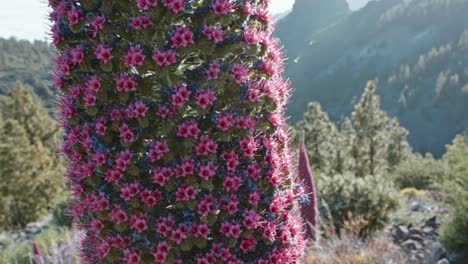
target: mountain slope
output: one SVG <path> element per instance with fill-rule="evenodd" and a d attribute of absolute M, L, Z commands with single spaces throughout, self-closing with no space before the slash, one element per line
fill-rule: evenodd
<path fill-rule="evenodd" d="M 0 95 L 4 94 L 15 87 L 16 81 L 20 81 L 33 87 L 36 93 L 46 101 L 49 108 L 52 104 L 53 92 L 51 78 L 51 58 L 53 54 L 53 50 L 51 46 L 45 42 L 41 41 L 30 42 L 25 40 L 5 39 L 0 38 Z"/>
<path fill-rule="evenodd" d="M 400 119 L 402 125 L 410 130 L 410 141 L 415 149 L 423 152 L 430 151 L 437 155 L 442 153 L 445 144 L 449 142 L 455 134 L 468 126 L 459 119 L 468 120 L 467 95 L 460 89 L 468 83 L 468 55 L 466 49 L 455 47 L 463 33 L 468 27 L 468 0 L 382 0 L 369 2 L 365 7 L 318 30 L 312 35 L 304 35 L 300 47 L 289 44 L 288 36 L 284 42 L 289 58 L 287 72 L 296 91 L 289 109 L 292 122 L 301 119 L 307 103 L 314 100 L 319 101 L 334 120 L 338 120 L 350 113 L 352 105 L 361 93 L 367 80 L 378 79 L 384 109 Z M 405 83 L 387 81 L 404 65 L 413 65 L 417 63 L 421 54 L 429 53 L 434 47 L 449 45 L 454 49 L 446 59 L 441 59 L 436 70 L 414 72 L 408 81 L 411 85 L 409 89 L 404 89 Z M 447 97 L 437 97 L 434 91 L 434 81 L 443 72 L 450 76 L 458 72 L 458 80 L 452 96 L 458 100 L 455 104 Z M 299 21 L 308 19 L 294 10 L 283 21 L 283 28 L 293 30 L 293 26 L 286 23 L 289 16 Z M 400 99 L 408 94 L 412 95 L 407 107 L 402 107 Z M 454 112 L 455 107 L 458 114 L 449 115 Z"/>

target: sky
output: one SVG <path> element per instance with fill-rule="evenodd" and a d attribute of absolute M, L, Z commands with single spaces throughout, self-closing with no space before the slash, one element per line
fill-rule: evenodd
<path fill-rule="evenodd" d="M 47 18 L 49 10 L 47 6 L 47 0 L 2 0 L 2 6 L 0 9 L 0 37 L 6 38 L 13 37 L 18 39 L 39 40 L 46 40 L 49 29 L 49 22 Z M 294 0 L 271 0 L 271 8 L 273 13 L 280 13 L 291 9 L 294 2 Z M 351 9 L 355 10 L 363 6 L 363 5 L 370 0 L 349 0 Z"/>

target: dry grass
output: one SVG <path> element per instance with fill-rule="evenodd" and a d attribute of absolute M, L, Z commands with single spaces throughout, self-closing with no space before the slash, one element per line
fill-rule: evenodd
<path fill-rule="evenodd" d="M 361 234 L 362 228 L 367 223 L 361 219 L 352 219 L 345 222 L 344 230 L 341 235 L 336 234 L 334 227 L 324 227 L 325 238 L 320 241 L 311 247 L 305 260 L 305 264 L 400 264 L 409 263 L 403 251 L 398 246 L 393 243 L 391 238 L 382 233 L 376 234 L 365 239 L 360 238 L 359 234 Z"/>

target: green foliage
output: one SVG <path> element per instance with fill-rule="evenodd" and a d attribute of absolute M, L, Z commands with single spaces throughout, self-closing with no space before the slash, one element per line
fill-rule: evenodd
<path fill-rule="evenodd" d="M 449 180 L 445 184 L 446 191 L 448 194 L 448 201 L 453 207 L 449 220 L 445 222 L 442 231 L 442 240 L 449 249 L 467 254 L 468 256 L 468 213 L 467 215 L 468 207 L 468 140 L 467 135 L 457 135 L 451 145 L 447 145 L 447 152 L 444 156 L 444 160 L 449 164 Z"/>
<path fill-rule="evenodd" d="M 376 93 L 376 85 L 373 81 L 369 81 L 361 98 L 358 104 L 355 105 L 351 120 L 356 134 L 353 143 L 353 147 L 352 156 L 354 160 L 354 170 L 357 176 L 383 174 L 390 170 L 401 161 L 409 148 L 406 139 L 408 133 L 405 129 L 400 127 L 397 119 L 390 119 L 380 106 L 380 98 Z"/>
<path fill-rule="evenodd" d="M 351 214 L 353 218 L 365 220 L 365 224 L 360 235 L 365 236 L 383 227 L 390 218 L 390 215 L 400 206 L 400 197 L 398 193 L 390 182 L 386 181 L 379 176 L 373 176 L 357 177 L 351 174 L 346 174 L 342 175 L 336 175 L 329 177 L 320 176 L 318 183 L 318 196 L 321 201 L 321 215 L 324 216 L 330 215 L 328 221 L 334 225 L 340 231 Z"/>
<path fill-rule="evenodd" d="M 446 178 L 447 170 L 447 166 L 443 161 L 434 159 L 432 155 L 428 154 L 424 156 L 415 153 L 398 165 L 392 174 L 394 175 L 396 185 L 400 188 L 410 188 L 412 187 L 421 190 L 425 190 L 439 187 L 434 185 Z"/>
<path fill-rule="evenodd" d="M 73 219 L 71 215 L 70 208 L 71 201 L 70 199 L 66 199 L 61 201 L 53 208 L 52 213 L 53 220 L 52 221 L 56 226 L 71 228 L 72 226 Z"/>
<path fill-rule="evenodd" d="M 296 130 L 300 133 L 304 132 L 304 141 L 308 150 L 311 164 L 317 171 L 325 173 L 334 173 L 334 160 L 338 153 L 337 142 L 341 137 L 334 123 L 331 122 L 327 114 L 321 109 L 321 105 L 317 102 L 312 102 L 308 104 L 308 109 L 304 116 L 304 120 L 299 122 L 296 127 Z"/>
<path fill-rule="evenodd" d="M 0 229 L 14 229 L 23 227 L 28 223 L 37 220 L 47 212 L 63 194 L 65 185 L 62 177 L 63 167 L 59 159 L 55 154 L 55 141 L 59 131 L 58 127 L 39 103 L 37 97 L 31 91 L 18 84 L 17 88 L 0 101 L 0 107 L 3 121 L 0 130 L 0 190 L 2 194 L 0 198 Z"/>
<path fill-rule="evenodd" d="M 341 174 L 345 172 L 350 172 L 357 176 L 384 174 L 394 169 L 399 163 L 405 159 L 410 152 L 410 148 L 407 141 L 408 131 L 399 125 L 397 118 L 389 118 L 385 112 L 380 108 L 380 97 L 375 94 L 376 86 L 374 82 L 369 82 L 360 101 L 356 105 L 351 119 L 345 118 L 338 129 L 323 110 L 318 102 L 309 103 L 307 112 L 303 114 L 305 118 L 296 125 L 296 130 L 304 132 L 306 145 L 311 159 L 311 164 L 315 171 L 326 174 Z"/>

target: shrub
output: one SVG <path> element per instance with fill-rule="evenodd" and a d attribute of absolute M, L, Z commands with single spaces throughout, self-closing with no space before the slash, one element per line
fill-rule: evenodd
<path fill-rule="evenodd" d="M 392 212 L 399 208 L 400 202 L 400 196 L 391 183 L 378 176 L 357 177 L 351 174 L 337 175 L 330 177 L 320 177 L 318 184 L 318 196 L 321 201 L 321 216 L 328 216 L 327 220 L 334 225 L 339 233 L 343 227 L 345 222 L 349 218 L 350 214 L 354 217 L 361 219 L 366 222 L 361 232 L 360 236 L 366 236 L 375 231 L 383 227 L 388 220 Z"/>
<path fill-rule="evenodd" d="M 448 249 L 466 254 L 468 257 L 468 182 L 468 139 L 466 136 L 458 135 L 454 140 L 452 144 L 447 146 L 447 151 L 443 158 L 445 159 L 449 165 L 449 180 L 445 182 L 444 187 L 448 202 L 452 205 L 452 211 L 449 218 L 444 224 L 442 228 L 442 240 Z"/>
<path fill-rule="evenodd" d="M 71 199 L 65 199 L 67 200 L 63 200 L 56 205 L 53 209 L 52 211 L 53 223 L 54 224 L 60 227 L 64 227 L 71 228 L 73 219 L 71 215 L 70 207 L 71 201 Z"/>
<path fill-rule="evenodd" d="M 49 2 L 53 10 L 50 16 L 53 21 L 52 36 L 57 51 L 54 79 L 60 94 L 61 123 L 66 129 L 62 151 L 70 159 L 67 174 L 77 201 L 72 205 L 74 218 L 86 232 L 82 247 L 83 263 L 212 263 L 222 256 L 226 263 L 297 263 L 304 255 L 303 222 L 293 205 L 302 194 L 295 182 L 295 174 L 284 112 L 289 95 L 289 83 L 283 76 L 283 59 L 278 40 L 272 36 L 271 20 L 267 13 L 269 1 L 206 0 L 202 1 L 172 0 L 128 0 L 116 1 L 54 0 Z"/>
<path fill-rule="evenodd" d="M 435 188 L 434 184 L 439 183 L 447 176 L 447 167 L 443 161 L 436 160 L 429 154 L 424 157 L 419 154 L 415 154 L 410 157 L 399 164 L 393 173 L 397 187 L 402 188 L 414 188 L 424 190 Z"/>

